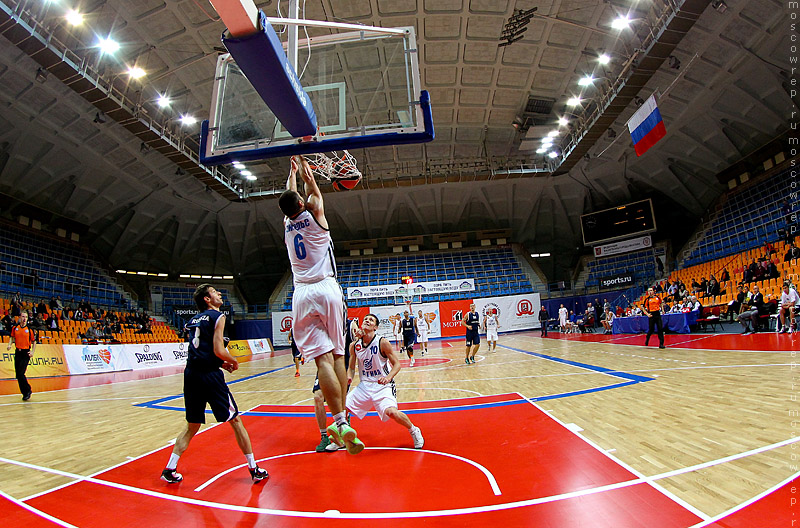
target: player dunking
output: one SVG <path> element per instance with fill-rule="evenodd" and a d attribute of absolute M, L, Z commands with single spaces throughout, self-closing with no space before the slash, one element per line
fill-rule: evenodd
<path fill-rule="evenodd" d="M 492 352 L 496 350 L 498 334 L 499 318 L 494 309 L 489 309 L 485 315 L 482 325 L 484 330 L 486 331 L 486 338 L 489 348 L 489 352 Z"/>
<path fill-rule="evenodd" d="M 394 379 L 401 369 L 400 364 L 393 347 L 387 340 L 376 335 L 379 319 L 373 314 L 369 314 L 364 317 L 362 324 L 363 336 L 350 346 L 350 360 L 348 374 L 352 379 L 358 364 L 360 382 L 352 392 L 348 394 L 346 404 L 351 413 L 361 419 L 373 408 L 377 411 L 382 421 L 386 421 L 390 418 L 409 430 L 415 449 L 423 448 L 424 440 L 419 428 L 414 426 L 406 414 L 398 410 Z"/>
<path fill-rule="evenodd" d="M 292 157 L 290 174 L 287 180 L 287 190 L 282 193 L 279 199 L 279 205 L 284 215 L 284 236 L 294 279 L 293 312 L 293 331 L 295 340 L 304 357 L 315 361 L 321 391 L 334 417 L 334 423 L 326 429 L 333 441 L 346 446 L 349 453 L 356 454 L 363 450 L 364 444 L 357 438 L 356 431 L 347 424 L 344 408 L 347 386 L 347 374 L 344 362 L 344 326 L 345 316 L 342 290 L 337 281 L 332 241 L 324 211 L 322 194 L 315 181 L 308 163 L 302 156 Z M 305 201 L 297 191 L 297 171 L 303 179 L 306 197 Z"/>
<path fill-rule="evenodd" d="M 166 468 L 162 471 L 161 479 L 169 483 L 177 483 L 183 480 L 182 475 L 176 471 L 178 460 L 205 421 L 205 408 L 208 403 L 217 421 L 231 423 L 238 444 L 246 459 L 253 482 L 258 482 L 268 477 L 267 471 L 257 466 L 249 436 L 240 418 L 238 409 L 225 381 L 221 368 L 231 372 L 238 370 L 238 362 L 225 347 L 224 335 L 225 317 L 219 310 L 223 303 L 221 294 L 209 284 L 202 284 L 196 288 L 193 296 L 200 313 L 194 316 L 186 326 L 190 338 L 187 363 L 184 372 L 184 397 L 187 426 L 177 439 Z"/>

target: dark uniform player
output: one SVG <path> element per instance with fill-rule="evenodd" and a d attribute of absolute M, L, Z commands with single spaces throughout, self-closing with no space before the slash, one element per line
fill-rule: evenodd
<path fill-rule="evenodd" d="M 648 317 L 648 330 L 644 346 L 648 346 L 650 337 L 654 332 L 654 327 L 657 328 L 660 349 L 665 349 L 664 338 L 663 323 L 661 317 L 661 306 L 662 302 L 660 297 L 656 296 L 652 287 L 647 289 L 647 296 L 644 300 L 643 305 L 644 314 Z"/>
<path fill-rule="evenodd" d="M 289 336 L 288 336 L 291 348 L 294 363 L 296 368 L 295 377 L 300 377 L 299 369 L 300 365 L 304 363 L 304 359 L 298 348 L 294 339 L 292 330 L 290 330 Z"/>
<path fill-rule="evenodd" d="M 410 317 L 410 313 L 406 310 L 403 318 L 401 321 L 401 325 L 403 340 L 403 348 L 406 352 L 410 360 L 410 366 L 414 367 L 415 361 L 413 354 L 413 345 L 415 341 L 415 334 L 416 336 L 414 319 Z"/>
<path fill-rule="evenodd" d="M 475 363 L 475 355 L 480 345 L 479 327 L 480 319 L 479 315 L 476 311 L 476 307 L 474 303 L 470 305 L 470 310 L 462 320 L 461 324 L 467 328 L 466 335 L 466 353 L 465 364 Z"/>
<path fill-rule="evenodd" d="M 239 446 L 245 456 L 253 483 L 268 478 L 268 472 L 256 465 L 249 436 L 239 416 L 238 408 L 226 384 L 221 368 L 231 372 L 238 370 L 238 361 L 226 350 L 224 336 L 225 316 L 219 310 L 222 304 L 222 295 L 208 284 L 202 284 L 195 290 L 194 299 L 200 312 L 186 325 L 189 335 L 189 351 L 184 376 L 184 396 L 187 426 L 178 438 L 166 468 L 162 471 L 161 479 L 173 484 L 182 481 L 182 475 L 176 471 L 178 460 L 205 420 L 205 410 L 208 403 L 217 422 L 230 422 Z"/>

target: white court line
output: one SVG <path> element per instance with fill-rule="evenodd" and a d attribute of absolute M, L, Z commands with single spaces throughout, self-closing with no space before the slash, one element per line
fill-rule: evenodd
<path fill-rule="evenodd" d="M 496 480 L 490 471 L 480 464 L 474 461 L 460 456 L 442 452 L 423 449 L 384 447 L 367 447 L 366 450 L 406 451 L 418 453 L 425 453 L 452 458 L 470 464 L 482 472 L 486 477 L 490 485 L 495 496 L 502 495 Z M 220 478 L 237 469 L 245 467 L 247 464 L 241 464 L 219 473 L 194 490 L 195 492 L 199 492 Z M 299 455 L 309 455 L 307 454 L 319 455 L 314 451 L 305 451 L 303 452 L 289 453 L 261 459 L 258 460 L 259 462 Z"/>
<path fill-rule="evenodd" d="M 1 496 L 14 503 L 20 507 L 34 514 L 66 528 L 77 528 L 77 527 L 64 521 L 35 508 L 24 503 L 7 494 L 0 490 L 0 496 Z"/>
<path fill-rule="evenodd" d="M 800 471 L 774 486 L 737 506 L 726 511 L 712 518 L 698 524 L 694 525 L 688 528 L 701 528 L 707 526 L 732 514 L 739 511 L 752 504 L 764 497 L 772 493 L 793 480 L 799 476 L 800 476 Z"/>
<path fill-rule="evenodd" d="M 484 395 L 478 392 L 470 390 L 459 388 L 435 387 L 416 387 L 408 385 L 403 384 L 403 385 L 398 384 L 398 387 L 402 387 L 403 389 L 414 390 L 435 390 L 456 391 L 460 391 L 470 393 L 475 395 L 479 397 L 483 397 Z M 290 405 L 296 406 L 304 404 L 304 403 L 313 401 L 313 397 L 296 402 Z M 397 405 L 401 405 L 404 403 L 417 403 L 416 401 L 412 402 L 403 402 L 399 401 Z M 410 385 L 415 385 L 418 383 L 413 383 Z"/>
<path fill-rule="evenodd" d="M 129 397 L 104 398 L 90 399 L 60 400 L 38 401 L 31 401 L 0 404 L 0 407 L 4 406 L 19 405 L 49 404 L 68 403 L 98 402 L 102 402 L 120 400 L 132 400 L 152 398 L 158 398 L 158 396 L 133 396 Z"/>
<path fill-rule="evenodd" d="M 130 457 L 119 463 L 103 469 L 89 475 L 90 478 L 122 466 L 150 455 L 175 444 L 175 440 L 173 440 L 166 445 L 154 449 L 135 457 Z M 82 480 L 76 480 L 78 481 L 69 482 L 55 487 L 29 496 L 22 499 L 24 502 L 32 499 L 61 489 L 76 484 Z M 219 426 L 226 422 L 218 422 L 210 425 L 204 429 L 195 434 L 200 434 Z M 246 413 L 254 409 L 259 406 L 257 405 L 244 412 Z M 240 415 L 245 414 L 240 412 Z"/>
<path fill-rule="evenodd" d="M 604 486 L 540 498 L 483 506 L 431 511 L 364 513 L 316 512 L 302 511 L 293 511 L 240 506 L 188 498 L 134 487 L 109 481 L 69 473 L 0 457 L 0 462 L 31 468 L 143 495 L 181 503 L 239 512 L 306 518 L 374 519 L 419 518 L 437 517 L 500 511 L 552 502 L 600 493 L 646 483 L 652 486 L 657 486 L 653 481 L 709 467 L 713 465 L 748 456 L 794 443 L 800 441 L 800 437 L 794 438 L 721 459 L 649 477 L 643 477 Z M 710 517 L 676 497 L 674 500 L 706 521 Z M 591 445 L 610 458 L 615 458 L 586 440 Z M 665 490 L 665 495 L 670 496 Z M 618 462 L 624 467 L 624 463 Z"/>

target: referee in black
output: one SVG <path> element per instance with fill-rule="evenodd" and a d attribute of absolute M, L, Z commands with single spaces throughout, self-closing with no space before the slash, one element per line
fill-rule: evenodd
<path fill-rule="evenodd" d="M 654 332 L 654 328 L 657 328 L 660 349 L 665 349 L 664 338 L 663 324 L 661 316 L 661 301 L 660 297 L 656 296 L 652 287 L 647 289 L 647 296 L 644 300 L 643 305 L 643 310 L 648 319 L 648 330 L 644 346 L 648 346 L 650 337 Z"/>
<path fill-rule="evenodd" d="M 221 294 L 209 284 L 202 284 L 196 288 L 193 296 L 200 313 L 194 316 L 186 326 L 189 336 L 189 351 L 184 376 L 184 398 L 187 424 L 185 429 L 177 439 L 168 463 L 160 478 L 169 483 L 177 483 L 183 480 L 182 475 L 176 471 L 178 460 L 188 446 L 190 441 L 204 423 L 206 404 L 210 406 L 217 422 L 230 422 L 239 446 L 245 456 L 253 483 L 268 478 L 268 472 L 256 465 L 249 436 L 240 418 L 238 408 L 227 386 L 222 369 L 232 372 L 238 369 L 238 362 L 227 350 L 224 336 L 225 316 L 219 310 L 223 303 Z"/>

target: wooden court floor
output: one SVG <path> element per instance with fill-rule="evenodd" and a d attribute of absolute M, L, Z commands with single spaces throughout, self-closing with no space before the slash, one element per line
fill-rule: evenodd
<path fill-rule="evenodd" d="M 588 339 L 554 334 L 545 340 L 536 332 L 501 335 L 497 350 L 490 354 L 483 343 L 475 365 L 465 365 L 462 340 L 434 342 L 414 368 L 405 367 L 397 378 L 400 405 L 516 393 L 642 478 L 659 474 L 658 485 L 704 519 L 712 519 L 797 476 L 798 396 L 800 389 L 797 360 L 800 337 L 768 334 L 753 336 L 668 336 L 667 350 L 641 347 L 642 336 L 592 336 Z M 184 423 L 181 408 L 182 375 L 175 369 L 161 376 L 126 380 L 123 375 L 100 384 L 50 390 L 64 381 L 31 380 L 35 392 L 30 402 L 21 402 L 13 381 L 0 383 L 0 446 L 0 491 L 23 501 L 74 481 L 51 470 L 88 477 L 163 447 L 172 442 Z M 296 379 L 289 355 L 253 358 L 227 379 L 242 411 L 265 405 L 310 406 L 314 366 L 305 365 Z M 504 447 L 502 426 L 489 431 L 464 431 L 461 442 L 494 442 L 501 458 Z M 313 419 L 309 417 L 306 425 L 291 429 L 298 442 L 311 451 L 320 439 Z M 786 502 L 786 519 L 800 512 L 800 507 Z M 228 449 L 237 450 L 232 435 L 227 435 Z M 437 442 L 428 432 L 425 446 Z M 167 400 L 163 405 L 136 405 Z M 282 484 L 272 478 L 265 486 Z M 192 472 L 188 465 L 180 471 Z"/>

